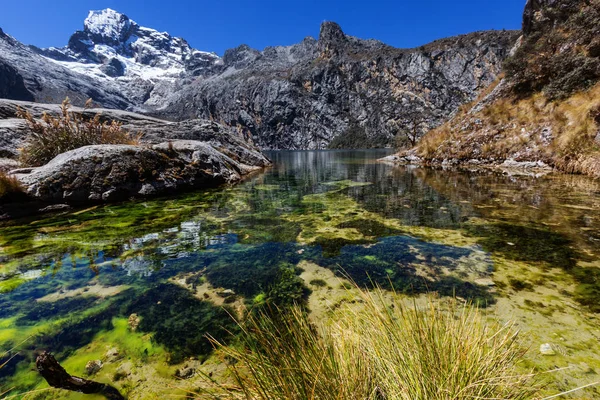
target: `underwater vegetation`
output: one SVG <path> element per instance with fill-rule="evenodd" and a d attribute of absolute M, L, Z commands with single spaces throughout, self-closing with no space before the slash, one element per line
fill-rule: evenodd
<path fill-rule="evenodd" d="M 406 236 L 386 237 L 369 246 L 351 245 L 342 248 L 339 256 L 319 259 L 318 263 L 335 271 L 341 276 L 348 276 L 361 287 L 370 287 L 377 286 L 388 289 L 393 289 L 398 292 L 411 295 L 433 292 L 446 296 L 457 296 L 471 301 L 481 306 L 486 306 L 494 303 L 494 298 L 488 288 L 445 273 L 446 270 L 451 272 L 460 268 L 461 259 L 470 256 L 473 250 L 468 248 L 455 247 L 425 242 L 418 239 Z M 479 265 L 483 274 L 491 273 L 492 267 L 491 261 L 489 265 Z M 423 270 L 426 270 L 429 276 L 424 275 Z"/>
<path fill-rule="evenodd" d="M 561 268 L 567 270 L 573 268 L 582 257 L 572 246 L 572 242 L 563 235 L 550 230 L 505 223 L 496 223 L 483 225 L 467 225 L 467 232 L 476 237 L 483 248 L 492 253 L 500 253 L 504 258 L 545 264 L 551 268 Z"/>
<path fill-rule="evenodd" d="M 176 364 L 182 362 L 184 358 L 192 356 L 199 357 L 208 355 L 214 350 L 207 337 L 225 341 L 238 329 L 232 318 L 233 311 L 226 307 L 216 307 L 212 303 L 200 300 L 187 290 L 172 284 L 160 284 L 135 299 L 127 308 L 127 314 L 136 313 L 142 318 L 138 328 L 141 332 L 153 332 L 152 340 L 164 346 L 170 353 L 169 363 Z"/>
<path fill-rule="evenodd" d="M 40 380 L 31 372 L 34 350 L 47 349 L 74 372 L 82 374 L 88 360 L 105 360 L 107 351 L 116 346 L 134 371 L 128 375 L 115 362 L 99 372 L 109 382 L 114 376 L 131 399 L 143 398 L 149 384 L 137 382 L 137 374 L 157 372 L 166 391 L 176 372 L 213 365 L 215 356 L 207 334 L 228 345 L 239 345 L 239 331 L 233 317 L 272 315 L 271 309 L 295 309 L 324 316 L 346 304 L 361 305 L 356 299 L 339 293 L 349 277 L 362 289 L 381 288 L 417 298 L 430 291 L 486 308 L 493 315 L 501 306 L 524 321 L 534 321 L 536 333 L 549 331 L 542 343 L 571 337 L 543 318 L 560 317 L 566 320 L 564 331 L 571 326 L 592 336 L 595 328 L 588 312 L 600 312 L 600 254 L 600 185 L 570 177 L 542 180 L 445 171 L 394 168 L 371 161 L 385 152 L 274 152 L 275 167 L 237 186 L 142 202 L 128 202 L 0 223 L 0 348 L 10 348 L 29 335 L 31 339 L 0 373 L 0 386 L 17 386 L 17 392 L 37 388 Z M 563 354 L 577 354 L 577 361 L 600 369 L 600 351 L 583 343 L 573 343 Z M 133 331 L 127 323 L 133 313 L 138 329 Z M 531 366 L 553 362 L 533 360 Z M 580 352 L 592 348 L 587 356 Z"/>

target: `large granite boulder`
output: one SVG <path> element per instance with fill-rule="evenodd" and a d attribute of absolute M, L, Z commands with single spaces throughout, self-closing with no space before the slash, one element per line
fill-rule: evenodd
<path fill-rule="evenodd" d="M 125 145 L 97 145 L 84 147 L 61 154 L 44 166 L 27 170 L 15 171 L 31 197 L 46 202 L 62 202 L 73 203 L 118 201 L 134 197 L 144 197 L 184 190 L 196 189 L 237 182 L 246 174 L 267 165 L 268 161 L 263 157 L 260 161 L 250 165 L 237 161 L 214 148 L 208 143 L 197 141 L 175 141 L 152 145 L 135 146 Z"/>

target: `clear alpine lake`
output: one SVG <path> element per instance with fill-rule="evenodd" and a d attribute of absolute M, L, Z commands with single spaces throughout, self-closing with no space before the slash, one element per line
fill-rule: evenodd
<path fill-rule="evenodd" d="M 375 284 L 415 297 L 431 291 L 477 304 L 491 317 L 503 322 L 515 321 L 529 350 L 523 367 L 541 372 L 559 368 L 569 368 L 552 374 L 550 389 L 567 390 L 596 381 L 600 365 L 600 181 L 575 175 L 513 176 L 497 171 L 463 171 L 391 166 L 376 160 L 392 152 L 388 150 L 266 152 L 275 165 L 235 186 L 147 201 L 133 201 L 5 222 L 0 225 L 0 354 L 13 348 L 16 355 L 0 371 L 0 390 L 13 388 L 12 395 L 48 387 L 34 369 L 35 352 L 49 349 L 72 375 L 85 376 L 88 361 L 103 361 L 93 379 L 114 385 L 132 398 L 154 398 L 166 395 L 182 395 L 201 384 L 202 372 L 217 377 L 224 373 L 222 364 L 214 356 L 206 334 L 223 341 L 234 340 L 236 313 L 266 303 L 304 302 L 318 319 L 342 304 L 356 301 L 345 289 L 349 278 L 362 286 Z M 42 390 L 26 398 L 96 398 L 68 392 Z M 577 395 L 598 398 L 600 391 L 591 388 Z"/>

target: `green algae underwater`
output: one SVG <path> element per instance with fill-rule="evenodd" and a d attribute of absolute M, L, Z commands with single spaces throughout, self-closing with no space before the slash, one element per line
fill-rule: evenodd
<path fill-rule="evenodd" d="M 0 392 L 15 398 L 46 399 L 96 398 L 48 388 L 33 368 L 36 352 L 50 350 L 70 373 L 111 384 L 131 399 L 153 399 L 168 395 L 182 396 L 203 384 L 207 375 L 228 380 L 226 368 L 216 356 L 206 335 L 235 346 L 237 328 L 234 317 L 273 304 L 282 307 L 299 302 L 318 318 L 325 318 L 343 304 L 355 301 L 346 289 L 348 277 L 361 286 L 379 286 L 415 297 L 432 291 L 479 305 L 491 319 L 516 322 L 530 348 L 522 368 L 539 372 L 566 368 L 549 376 L 548 394 L 600 381 L 600 204 L 600 182 L 584 177 L 553 174 L 545 176 L 512 176 L 498 172 L 463 172 L 390 166 L 376 161 L 390 152 L 386 150 L 360 151 L 292 151 L 270 152 L 275 166 L 235 186 L 167 198 L 94 207 L 0 224 L 0 354 L 17 346 L 1 363 L 14 356 L 0 371 Z M 576 393 L 575 398 L 600 398 L 600 391 L 594 387 Z M 98 371 L 85 370 L 89 360 L 103 363 Z M 540 344 L 550 344 L 554 355 L 541 355 Z"/>

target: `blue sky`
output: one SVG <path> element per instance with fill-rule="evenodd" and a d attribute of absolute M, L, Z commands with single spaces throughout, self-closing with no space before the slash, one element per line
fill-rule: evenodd
<path fill-rule="evenodd" d="M 222 55 L 225 50 L 243 43 L 262 50 L 265 46 L 295 44 L 307 36 L 318 37 L 320 23 L 326 20 L 338 22 L 346 33 L 362 38 L 374 38 L 397 47 L 415 47 L 439 38 L 485 29 L 520 29 L 524 0 L 491 1 L 487 0 L 361 0 L 286 0 L 178 0 L 57 0 L 32 0 L 12 1 L 4 0 L 0 14 L 0 28 L 25 43 L 44 47 L 65 45 L 73 32 L 82 28 L 83 22 L 90 9 L 112 8 L 127 15 L 141 25 L 165 31 L 188 40 L 193 47 Z"/>

